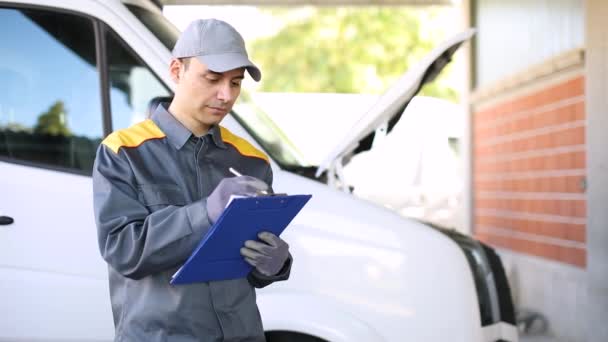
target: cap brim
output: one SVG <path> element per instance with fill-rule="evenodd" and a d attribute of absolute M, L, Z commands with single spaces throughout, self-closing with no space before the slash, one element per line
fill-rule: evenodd
<path fill-rule="evenodd" d="M 261 77 L 261 72 L 258 67 L 253 64 L 247 57 L 242 54 L 236 53 L 228 53 L 224 54 L 195 56 L 210 69 L 209 70 L 216 72 L 224 72 L 240 68 L 245 67 L 252 78 L 256 81 L 260 81 Z"/>

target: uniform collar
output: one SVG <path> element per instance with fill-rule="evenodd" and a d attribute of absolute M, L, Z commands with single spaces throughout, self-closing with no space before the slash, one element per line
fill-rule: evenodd
<path fill-rule="evenodd" d="M 210 129 L 207 134 L 210 134 L 214 143 L 219 147 L 225 149 L 227 148 L 222 138 L 221 134 L 221 130 L 219 125 L 215 125 L 210 128 Z"/>
<path fill-rule="evenodd" d="M 168 110 L 169 103 L 160 103 L 152 114 L 151 118 L 165 134 L 170 143 L 178 150 L 182 148 L 189 139 L 189 138 L 194 136 L 191 131 L 181 124 Z M 214 143 L 221 148 L 227 148 L 221 137 L 221 131 L 218 125 L 216 125 L 211 128 L 207 134 L 210 134 Z"/>

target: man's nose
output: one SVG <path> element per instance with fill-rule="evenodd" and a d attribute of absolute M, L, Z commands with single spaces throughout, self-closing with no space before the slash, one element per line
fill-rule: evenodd
<path fill-rule="evenodd" d="M 225 102 L 229 102 L 231 101 L 233 96 L 234 96 L 232 90 L 230 86 L 230 82 L 225 82 L 227 83 L 222 83 L 222 84 L 218 90 L 218 94 L 217 95 L 219 100 Z"/>

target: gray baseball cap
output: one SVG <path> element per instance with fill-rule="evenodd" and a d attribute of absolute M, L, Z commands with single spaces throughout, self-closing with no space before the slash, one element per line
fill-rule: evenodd
<path fill-rule="evenodd" d="M 239 68 L 244 67 L 255 81 L 261 80 L 261 70 L 249 60 L 244 41 L 241 35 L 229 24 L 223 21 L 215 19 L 201 19 L 191 22 L 181 34 L 176 43 L 172 53 L 175 58 L 197 57 L 203 63 L 212 71 L 217 72 L 223 72 Z"/>

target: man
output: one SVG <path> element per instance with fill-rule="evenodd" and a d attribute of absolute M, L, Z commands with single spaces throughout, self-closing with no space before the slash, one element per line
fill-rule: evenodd
<path fill-rule="evenodd" d="M 258 82 L 261 77 L 260 70 L 249 60 L 242 37 L 235 29 L 225 22 L 211 19 L 193 21 L 177 40 L 169 70 L 176 85 L 174 98 L 170 104 L 161 103 L 150 118 L 129 128 L 112 133 L 103 141 L 98 150 L 93 171 L 94 205 L 100 251 L 109 266 L 110 291 L 117 341 L 264 341 L 264 335 L 254 289 L 288 278 L 291 266 L 291 257 L 286 243 L 271 233 L 261 233 L 258 241 L 247 241 L 241 250 L 244 259 L 255 267 L 246 279 L 239 279 L 172 286 L 169 282 L 173 274 L 185 261 L 221 213 L 231 195 L 251 195 L 268 190 L 272 182 L 272 172 L 266 155 L 219 124 L 231 109 L 239 94 L 245 70 Z M 233 167 L 247 176 L 231 177 L 229 167 Z"/>

